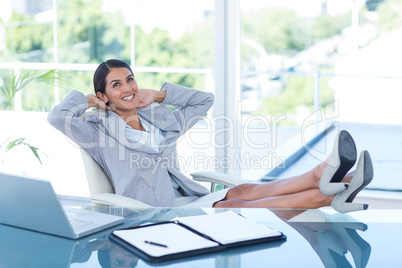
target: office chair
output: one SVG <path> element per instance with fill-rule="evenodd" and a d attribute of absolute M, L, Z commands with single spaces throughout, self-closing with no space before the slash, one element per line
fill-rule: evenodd
<path fill-rule="evenodd" d="M 103 205 L 123 207 L 150 208 L 150 206 L 140 201 L 127 197 L 116 194 L 113 187 L 104 171 L 89 154 L 82 149 L 80 149 L 91 196 L 90 195 L 91 200 L 94 205 Z M 194 180 L 202 182 L 207 182 L 211 183 L 211 192 L 214 192 L 216 184 L 226 187 L 235 186 L 246 182 L 233 176 L 217 172 L 207 171 L 202 171 L 190 174 Z M 188 204 L 184 200 L 184 204 Z"/>
<path fill-rule="evenodd" d="M 115 194 L 114 189 L 103 169 L 89 154 L 82 149 L 80 149 L 84 165 L 86 175 L 90 191 L 92 204 L 97 205 L 103 205 L 123 207 L 149 208 L 152 207 L 140 201 L 120 195 Z M 215 185 L 223 185 L 225 188 L 238 185 L 246 182 L 234 176 L 217 172 L 209 171 L 203 171 L 190 174 L 194 180 L 201 182 L 206 182 L 211 183 L 211 192 L 215 192 Z M 183 197 L 183 205 L 188 204 L 189 198 L 196 199 L 193 197 Z M 96 113 L 93 111 L 88 111 L 79 118 L 84 119 L 86 115 L 92 114 Z"/>

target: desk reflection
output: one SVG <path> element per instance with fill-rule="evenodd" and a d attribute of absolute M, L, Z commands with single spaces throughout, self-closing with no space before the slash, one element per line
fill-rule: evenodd
<path fill-rule="evenodd" d="M 360 268 L 366 267 L 370 257 L 371 250 L 371 246 L 359 235 L 358 231 L 366 231 L 368 227 L 365 223 L 359 222 L 347 215 L 342 214 L 336 219 L 331 219 L 332 215 L 326 214 L 318 210 L 316 212 L 324 214 L 321 217 L 330 221 L 317 222 L 291 221 L 294 217 L 307 211 L 299 210 L 272 210 L 273 214 L 285 222 L 302 236 L 311 246 L 325 267 L 354 267 L 349 262 L 345 255 L 350 252 L 353 258 L 355 267 Z M 272 248 L 279 247 L 286 241 L 278 243 L 268 243 L 228 250 L 218 253 L 178 260 L 176 262 L 186 263 L 190 266 L 193 261 L 208 263 L 213 263 L 213 267 L 227 267 L 228 262 L 236 267 L 242 267 L 240 256 L 256 252 L 255 256 L 262 261 L 265 259 L 260 256 L 267 256 Z M 104 267 L 113 267 L 113 260 L 126 264 L 130 264 L 130 260 L 137 258 L 134 255 L 110 241 L 112 246 L 108 252 L 104 251 L 101 253 L 108 256 L 108 260 L 111 266 L 101 266 Z M 177 216 L 186 216 L 176 210 L 168 210 L 159 215 L 163 218 L 153 218 L 155 222 L 163 220 L 170 220 Z M 168 266 L 175 262 L 158 263 L 157 266 Z M 150 263 L 146 263 L 140 266 L 152 266 L 155 264 Z M 126 267 L 135 267 L 132 260 L 131 265 Z M 195 214 L 206 213 L 201 210 Z M 247 266 L 252 267 L 249 263 Z M 134 261 L 138 262 L 138 258 Z"/>
<path fill-rule="evenodd" d="M 353 267 L 349 262 L 345 256 L 349 251 L 353 257 L 354 263 L 356 268 L 361 268 L 366 267 L 370 257 L 371 251 L 371 246 L 359 235 L 357 231 L 365 231 L 369 228 L 365 223 L 357 222 L 346 214 L 334 214 L 341 216 L 336 219 L 332 219 L 334 216 L 315 210 L 315 212 L 322 213 L 322 218 L 330 220 L 327 222 L 317 222 L 291 221 L 301 213 L 306 213 L 306 211 L 277 210 L 273 212 L 280 218 L 285 221 L 293 228 L 305 238 L 320 258 L 325 267 Z"/>
<path fill-rule="evenodd" d="M 86 262 L 98 252 L 99 262 L 106 267 L 113 267 L 123 259 L 131 260 L 128 267 L 135 267 L 137 258 L 135 260 L 122 249 L 109 242 L 108 236 L 114 228 L 110 228 L 92 235 L 76 240 L 69 239 L 14 227 L 0 224 L 0 268 L 36 267 L 40 268 L 53 267 L 70 267 L 73 263 L 78 264 L 82 263 L 87 268 Z M 113 211 L 108 208 L 102 207 L 89 208 L 101 212 L 119 215 L 126 217 L 126 221 L 121 228 L 131 225 L 139 225 L 157 220 L 169 220 L 177 215 L 182 215 L 181 211 L 163 210 L 130 210 L 126 209 Z M 192 213 L 200 213 L 196 211 Z"/>
<path fill-rule="evenodd" d="M 290 247 L 293 243 L 302 245 L 306 240 L 313 250 L 303 249 L 311 257 L 311 267 L 321 267 L 320 260 L 325 267 L 353 267 L 345 255 L 350 251 L 355 267 L 366 267 L 371 253 L 371 246 L 358 234 L 367 230 L 367 225 L 346 216 L 345 220 L 331 219 L 332 215 L 322 214 L 328 221 L 311 222 L 296 220 L 298 216 L 307 211 L 277 210 L 271 210 L 273 218 L 279 217 L 276 224 L 283 227 L 285 235 L 290 234 L 289 241 L 280 241 L 236 248 L 213 254 L 206 254 L 195 257 L 157 264 L 148 263 L 108 239 L 111 229 L 93 235 L 79 240 L 72 240 L 3 225 L 0 225 L 0 267 L 70 267 L 71 265 L 79 267 L 136 267 L 169 266 L 180 263 L 184 267 L 263 267 L 270 266 L 269 262 L 292 253 Z M 124 214 L 126 218 L 125 226 L 134 226 L 163 221 L 167 221 L 180 217 L 205 214 L 203 209 L 157 209 L 133 211 L 125 209 Z M 320 259 L 313 260 L 315 253 Z M 213 213 L 220 213 L 219 209 Z M 286 263 L 286 258 L 282 263 Z"/>

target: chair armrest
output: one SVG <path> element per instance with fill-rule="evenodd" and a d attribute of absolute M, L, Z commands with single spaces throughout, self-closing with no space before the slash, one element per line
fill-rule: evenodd
<path fill-rule="evenodd" d="M 246 181 L 240 179 L 234 176 L 218 172 L 210 171 L 201 171 L 199 172 L 195 172 L 190 174 L 193 178 L 193 179 L 197 181 L 208 182 L 215 184 L 218 184 L 230 187 L 232 186 L 236 186 L 240 184 L 246 183 Z"/>
<path fill-rule="evenodd" d="M 97 205 L 102 205 L 113 206 L 131 208 L 150 208 L 152 207 L 140 201 L 120 195 L 108 193 L 97 193 L 99 194 L 94 194 L 90 196 L 92 203 L 93 203 Z"/>

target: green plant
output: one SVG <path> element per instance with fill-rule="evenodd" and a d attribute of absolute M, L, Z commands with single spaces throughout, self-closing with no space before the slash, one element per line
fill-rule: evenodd
<path fill-rule="evenodd" d="M 42 162 L 41 159 L 39 155 L 39 151 L 40 151 L 38 148 L 31 145 L 25 142 L 25 138 L 18 138 L 8 142 L 9 138 L 7 138 L 0 146 L 0 150 L 3 154 L 20 145 L 22 145 L 26 146 L 31 150 L 35 157 L 39 162 L 42 166 Z M 47 156 L 44 152 L 40 152 L 43 154 L 46 156 Z"/>
<path fill-rule="evenodd" d="M 60 84 L 65 83 L 64 76 L 59 75 L 56 70 L 50 70 L 45 72 L 36 70 L 23 70 L 18 74 L 14 74 L 9 77 L 5 77 L 2 85 L 0 88 L 0 93 L 4 99 L 1 104 L 2 104 L 2 109 L 5 110 L 8 108 L 14 97 L 17 92 L 21 90 L 25 87 L 30 83 L 34 81 L 41 83 L 53 84 L 56 82 Z"/>
<path fill-rule="evenodd" d="M 64 85 L 66 82 L 65 75 L 61 75 L 55 70 L 44 71 L 32 70 L 23 70 L 19 73 L 14 72 L 11 76 L 3 78 L 3 82 L 0 87 L 0 106 L 4 111 L 9 107 L 15 96 L 15 94 L 24 88 L 33 81 L 41 83 L 53 84 L 57 83 L 60 85 Z M 40 157 L 39 152 L 46 156 L 46 154 L 42 152 L 36 147 L 33 146 L 26 142 L 25 143 L 25 138 L 20 137 L 9 141 L 11 137 L 7 137 L 0 145 L 0 154 L 4 154 L 18 146 L 27 146 L 34 155 L 34 156 L 39 162 L 42 166 L 42 161 Z"/>

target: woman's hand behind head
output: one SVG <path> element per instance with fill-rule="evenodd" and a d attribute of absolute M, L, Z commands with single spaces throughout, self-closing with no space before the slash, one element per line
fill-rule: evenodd
<path fill-rule="evenodd" d="M 142 108 L 147 106 L 151 104 L 155 101 L 155 97 L 156 91 L 151 89 L 140 89 L 139 94 L 139 99 L 138 108 Z"/>
<path fill-rule="evenodd" d="M 154 102 L 159 102 L 159 103 L 163 101 L 166 95 L 166 91 L 158 91 L 151 89 L 140 89 L 139 94 L 139 101 L 138 108 L 146 107 Z"/>
<path fill-rule="evenodd" d="M 88 108 L 93 107 L 103 110 L 111 110 L 111 107 L 110 107 L 103 101 L 94 95 L 92 94 L 87 94 L 86 97 L 88 101 Z"/>

